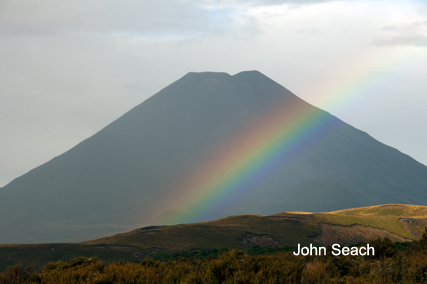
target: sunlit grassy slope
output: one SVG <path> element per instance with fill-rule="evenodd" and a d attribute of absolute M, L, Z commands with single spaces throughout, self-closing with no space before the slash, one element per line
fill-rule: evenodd
<path fill-rule="evenodd" d="M 0 246 L 0 270 L 14 263 L 20 263 L 38 267 L 50 261 L 65 260 L 81 255 L 86 257 L 97 256 L 104 260 L 111 261 L 135 261 L 167 254 L 192 250 L 217 249 L 222 248 L 248 250 L 255 245 L 264 246 L 295 246 L 299 243 L 303 245 L 311 243 L 321 245 L 313 239 L 324 233 L 321 228 L 321 224 L 329 224 L 337 228 L 351 228 L 358 223 L 358 230 L 377 228 L 391 236 L 406 240 L 419 238 L 427 223 L 427 206 L 401 205 L 391 204 L 350 209 L 324 213 L 295 212 L 283 213 L 272 215 L 246 215 L 232 216 L 209 222 L 164 226 L 148 227 L 117 235 L 76 244 L 6 245 Z M 344 234 L 350 234 L 344 230 Z"/>
<path fill-rule="evenodd" d="M 324 222 L 335 224 L 349 225 L 354 224 L 359 224 L 367 226 L 385 229 L 390 232 L 395 233 L 401 236 L 409 238 L 420 238 L 424 228 L 427 224 L 427 206 L 389 204 L 391 205 L 383 205 L 358 208 L 337 211 L 326 213 L 317 213 L 316 215 Z M 418 221 L 408 228 L 411 230 L 405 229 L 400 219 L 414 219 Z M 417 231 L 418 233 L 411 235 L 411 231 Z"/>
<path fill-rule="evenodd" d="M 350 225 L 358 224 L 366 226 L 384 229 L 390 232 L 406 238 L 416 239 L 420 237 L 424 229 L 427 225 L 427 206 L 411 205 L 389 204 L 387 205 L 381 205 L 355 208 L 329 212 L 321 213 L 297 212 L 291 213 L 298 215 L 302 219 L 315 221 L 315 222 L 332 224 L 349 226 Z M 402 224 L 404 219 L 409 219 L 407 228 Z M 275 216 L 289 216 L 290 213 L 279 213 Z"/>

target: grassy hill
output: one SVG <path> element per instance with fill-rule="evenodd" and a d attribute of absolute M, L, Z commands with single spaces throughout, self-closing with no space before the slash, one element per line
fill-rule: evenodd
<path fill-rule="evenodd" d="M 346 244 L 350 244 L 375 238 L 387 236 L 395 242 L 403 242 L 420 238 L 421 234 L 427 224 L 427 206 L 402 205 L 391 204 L 350 209 L 323 213 L 291 212 L 272 215 L 245 215 L 233 216 L 209 222 L 164 226 L 147 227 L 105 238 L 74 244 L 42 244 L 20 245 L 0 245 L 0 270 L 4 270 L 8 266 L 19 263 L 24 266 L 31 266 L 38 268 L 50 261 L 68 260 L 78 256 L 84 256 L 89 257 L 96 256 L 105 261 L 115 261 L 136 262 L 145 258 L 152 258 L 167 254 L 173 254 L 178 252 L 208 250 L 226 248 L 247 251 L 255 246 L 294 247 L 299 243 L 303 245 L 311 243 L 319 245 L 340 242 Z"/>
<path fill-rule="evenodd" d="M 406 238 L 419 239 L 427 225 L 427 206 L 390 204 L 390 205 L 371 206 L 337 211 L 326 213 L 317 213 L 316 215 L 326 223 L 345 225 L 359 224 L 371 227 L 381 228 Z"/>

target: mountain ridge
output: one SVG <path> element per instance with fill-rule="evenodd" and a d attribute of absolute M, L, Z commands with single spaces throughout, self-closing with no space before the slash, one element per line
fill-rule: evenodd
<path fill-rule="evenodd" d="M 246 71 L 232 76 L 225 73 L 188 73 L 68 151 L 11 182 L 0 190 L 0 224 L 6 231 L 0 235 L 0 243 L 15 242 L 46 242 L 70 239 L 83 239 L 91 235 L 104 235 L 148 225 L 168 224 L 170 216 L 189 216 L 178 220 L 188 222 L 212 220 L 223 216 L 247 213 L 264 214 L 287 211 L 323 211 L 386 203 L 427 204 L 427 167 L 394 149 L 379 142 L 366 133 L 358 130 L 326 112 L 307 103 L 279 84 L 257 71 Z M 244 172 L 233 183 L 222 178 L 234 172 Z M 212 184 L 223 184 L 223 196 L 217 195 L 218 188 L 208 188 Z M 255 152 L 260 162 L 244 163 Z M 220 197 L 217 208 L 209 202 Z M 289 142 L 286 135 L 297 138 Z M 271 147 L 270 141 L 279 141 Z"/>

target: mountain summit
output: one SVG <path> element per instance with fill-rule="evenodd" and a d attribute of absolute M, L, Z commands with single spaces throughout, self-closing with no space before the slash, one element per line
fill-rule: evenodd
<path fill-rule="evenodd" d="M 190 73 L 165 88 L 95 134 L 68 151 L 11 182 L 0 190 L 0 243 L 47 242 L 73 240 L 83 240 L 145 226 L 209 220 L 236 214 L 270 214 L 288 211 L 327 211 L 388 203 L 427 204 L 427 167 L 395 149 L 387 146 L 329 114 L 305 102 L 280 85 L 257 71 L 245 71 L 232 76 L 225 73 Z"/>

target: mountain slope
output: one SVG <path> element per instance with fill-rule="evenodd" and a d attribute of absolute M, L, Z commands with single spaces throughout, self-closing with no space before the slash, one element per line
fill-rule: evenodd
<path fill-rule="evenodd" d="M 0 190 L 0 226 L 4 229 L 0 235 L 0 243 L 45 242 L 72 240 L 83 240 L 154 224 L 168 224 L 210 220 L 234 214 L 270 214 L 286 211 L 324 211 L 388 203 L 427 204 L 427 167 L 394 149 L 385 145 L 327 113 L 308 104 L 283 87 L 256 71 L 247 71 L 231 76 L 225 73 L 190 73 L 162 90 L 97 133 L 63 154 L 11 182 Z"/>

